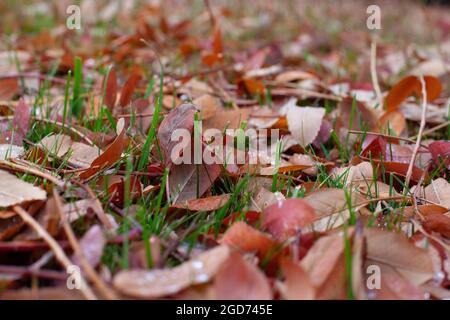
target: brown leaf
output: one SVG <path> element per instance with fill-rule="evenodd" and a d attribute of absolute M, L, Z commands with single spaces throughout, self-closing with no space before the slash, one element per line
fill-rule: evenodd
<path fill-rule="evenodd" d="M 104 247 L 106 244 L 106 240 L 104 236 L 103 232 L 100 226 L 94 225 L 85 233 L 79 242 L 80 248 L 82 253 L 90 265 L 95 268 L 100 262 L 103 252 Z M 76 265 L 81 266 L 80 262 L 77 256 L 75 254 L 72 259 Z"/>
<path fill-rule="evenodd" d="M 448 170 L 450 170 L 450 141 L 435 141 L 431 143 L 428 146 L 436 165 L 440 165 L 441 160 L 441 158 Z"/>
<path fill-rule="evenodd" d="M 318 239 L 301 262 L 301 266 L 308 274 L 313 286 L 317 289 L 316 299 L 342 299 L 346 298 L 346 280 L 345 267 L 344 244 L 344 234 L 340 231 Z M 353 233 L 350 229 L 348 234 L 351 239 Z"/>
<path fill-rule="evenodd" d="M 190 200 L 183 204 L 183 203 L 178 204 L 174 205 L 175 208 L 186 209 L 190 211 L 213 211 L 223 207 L 230 198 L 230 194 L 221 194 L 223 195 L 212 196 L 204 198 Z"/>
<path fill-rule="evenodd" d="M 388 265 L 395 269 L 411 282 L 418 285 L 430 280 L 433 276 L 433 265 L 429 253 L 425 250 L 417 247 L 404 236 L 393 232 L 385 231 L 378 229 L 371 228 L 365 230 L 367 241 L 367 255 L 368 259 Z"/>
<path fill-rule="evenodd" d="M 449 238 L 450 238 L 450 217 L 447 216 L 442 214 L 431 214 L 427 215 L 425 220 L 423 223 L 425 230 L 429 231 L 433 231 L 439 233 L 443 236 Z"/>
<path fill-rule="evenodd" d="M 316 294 L 316 290 L 312 284 L 309 276 L 301 266 L 287 259 L 283 259 L 281 265 L 282 272 L 285 279 L 281 286 L 281 293 L 284 299 L 291 300 L 313 300 Z"/>
<path fill-rule="evenodd" d="M 214 283 L 214 287 L 216 295 L 215 298 L 221 300 L 268 300 L 272 298 L 272 294 L 269 282 L 264 274 L 260 271 L 258 267 L 246 260 L 238 253 L 232 253 L 228 259 L 220 269 L 216 276 Z"/>
<path fill-rule="evenodd" d="M 176 141 L 172 141 L 171 137 L 175 129 L 184 129 L 191 133 L 193 132 L 194 126 L 194 115 L 196 111 L 195 106 L 191 104 L 183 104 L 170 111 L 170 113 L 164 118 L 159 127 L 157 135 L 160 147 L 163 153 L 166 165 L 171 164 L 173 159 L 171 157 L 172 149 L 180 142 Z"/>
<path fill-rule="evenodd" d="M 127 183 L 124 176 L 119 176 L 115 175 L 113 176 L 105 177 L 107 181 L 108 187 L 108 193 L 113 196 L 111 200 L 112 203 L 121 208 L 123 208 L 125 201 L 125 197 L 126 191 L 128 191 L 128 195 L 130 198 L 130 200 L 134 200 L 138 198 L 142 195 L 143 190 L 143 186 L 138 177 L 134 176 L 129 176 L 129 190 L 126 189 L 126 185 Z"/>
<path fill-rule="evenodd" d="M 170 196 L 171 194 L 173 204 L 181 204 L 187 201 L 199 198 L 210 188 L 221 172 L 221 166 L 216 164 L 208 165 L 202 164 L 198 165 L 192 164 L 182 164 L 180 165 L 175 165 L 171 168 L 168 181 L 170 188 Z"/>
<path fill-rule="evenodd" d="M 21 180 L 15 176 L 5 171 L 0 170 L 0 207 L 8 207 L 26 202 L 37 200 L 45 200 L 47 197 L 45 191 L 39 188 L 32 185 L 31 183 L 25 182 Z"/>
<path fill-rule="evenodd" d="M 217 273 L 223 264 L 229 259 L 230 251 L 227 246 L 219 246 L 205 252 L 190 260 L 174 268 L 161 269 L 157 269 L 149 271 L 145 270 L 127 270 L 121 271 L 113 278 L 113 284 L 115 288 L 124 294 L 139 298 L 157 298 L 172 295 L 190 286 L 209 282 Z"/>
<path fill-rule="evenodd" d="M 85 171 L 80 174 L 80 179 L 87 179 L 101 170 L 106 167 L 110 166 L 120 159 L 122 154 L 125 149 L 127 145 L 128 140 L 126 134 L 126 129 L 124 125 L 124 118 L 120 118 L 117 124 L 118 135 L 116 138 L 107 148 L 104 152 L 93 161 L 90 167 Z"/>

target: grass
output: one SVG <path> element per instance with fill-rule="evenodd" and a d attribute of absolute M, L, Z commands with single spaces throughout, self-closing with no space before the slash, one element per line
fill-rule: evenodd
<path fill-rule="evenodd" d="M 87 183 L 98 196 L 106 213 L 111 215 L 119 222 L 119 232 L 125 237 L 121 244 L 108 244 L 102 257 L 102 262 L 113 272 L 130 267 L 130 240 L 128 236 L 130 230 L 140 229 L 145 250 L 146 266 L 151 269 L 157 265 L 153 258 L 151 236 L 157 236 L 163 244 L 163 255 L 173 240 L 173 232 L 177 234 L 180 245 L 191 250 L 205 245 L 206 239 L 217 238 L 224 227 L 224 220 L 237 212 L 237 220 L 244 220 L 251 204 L 251 193 L 248 189 L 249 182 L 256 176 L 246 173 L 237 178 L 224 173 L 211 189 L 211 195 L 230 194 L 230 198 L 222 208 L 211 212 L 185 212 L 182 216 L 179 210 L 173 209 L 165 191 L 170 171 L 167 167 L 160 177 L 142 177 L 144 184 L 160 185 L 159 189 L 134 200 L 129 197 L 131 178 L 137 172 L 145 172 L 151 160 L 158 163 L 164 160 L 156 138 L 158 126 L 161 122 L 165 85 L 165 67 L 161 63 L 160 75 L 147 76 L 144 90 L 136 93 L 134 98 L 153 99 L 155 107 L 148 132 L 142 141 L 130 134 L 131 138 L 137 141 L 137 146 L 128 149 L 117 162 L 94 175 Z M 362 221 L 352 202 L 352 196 L 355 191 L 347 185 L 348 170 L 337 176 L 331 174 L 324 165 L 317 164 L 317 177 L 291 172 L 280 174 L 279 169 L 282 156 L 282 144 L 277 142 L 274 171 L 271 183 L 271 192 L 282 192 L 288 198 L 303 198 L 308 194 L 305 186 L 294 186 L 298 181 L 315 183 L 314 191 L 323 188 L 336 188 L 345 190 L 346 207 L 350 217 L 348 223 L 343 225 L 345 262 L 347 282 L 347 297 L 352 300 L 355 296 L 352 289 L 352 255 L 348 229 Z M 116 130 L 116 117 L 103 103 L 106 87 L 101 88 L 99 114 L 83 116 L 93 80 L 83 73 L 83 63 L 80 57 L 74 59 L 74 70 L 67 73 L 63 94 L 62 131 L 66 132 L 77 120 L 81 126 L 95 133 L 108 133 Z M 353 97 L 347 129 L 352 129 L 356 123 L 364 133 L 353 140 L 349 133 L 342 140 L 338 132 L 332 131 L 330 139 L 320 144 L 320 148 L 308 148 L 309 154 L 323 157 L 328 160 L 335 159 L 333 154 L 337 149 L 339 165 L 345 165 L 362 151 L 362 142 L 370 131 L 359 115 L 355 96 Z M 381 204 L 377 202 L 369 203 L 367 207 L 373 213 L 365 222 L 368 227 L 380 224 L 391 230 L 399 230 L 403 217 L 404 208 L 409 204 L 405 201 L 386 200 Z M 380 197 L 376 177 L 381 176 L 384 183 L 389 186 L 389 196 L 393 195 L 396 188 L 406 187 L 400 178 L 392 174 L 387 175 L 381 157 L 381 166 L 375 170 L 374 179 L 365 181 L 369 200 Z M 124 169 L 125 195 L 124 207 L 119 210 L 111 205 L 111 199 L 107 189 L 107 179 L 100 185 L 101 178 L 115 174 Z M 44 81 L 37 92 L 32 114 L 49 116 L 53 95 L 50 81 Z M 66 168 L 70 154 L 59 160 L 54 157 L 55 150 L 50 150 L 40 158 L 35 157 L 34 164 L 44 170 L 49 166 L 58 171 Z M 57 129 L 56 124 L 34 121 L 26 139 L 35 144 Z M 274 99 L 269 88 L 263 94 L 248 97 L 258 102 L 260 106 L 274 107 Z M 302 59 L 317 72 L 323 72 L 324 67 L 313 53 L 304 53 Z M 310 100 L 301 103 L 324 107 L 328 115 L 336 109 L 336 102 Z M 450 177 L 443 158 L 441 164 L 430 172 L 430 179 L 442 176 Z M 344 56 L 344 63 L 348 68 L 356 63 L 358 53 L 350 48 Z M 292 243 L 285 242 L 261 261 L 263 268 L 267 266 L 274 255 Z M 433 133 L 433 137 L 450 139 L 450 125 Z M 27 174 L 19 174 L 23 180 L 47 186 L 47 182 Z M 88 227 L 89 221 L 80 220 L 75 228 L 78 235 L 82 235 Z M 306 13 L 322 28 L 327 28 L 310 8 Z M 170 254 L 167 263 L 174 265 L 182 262 L 176 255 Z M 63 192 L 66 199 L 71 200 L 75 187 L 71 186 Z M 255 38 L 256 32 L 250 31 L 242 34 L 239 40 Z M 53 21 L 44 21 L 31 33 L 38 33 Z M 108 78 L 111 68 L 96 70 Z M 57 65 L 48 72 L 49 76 L 57 76 Z M 19 71 L 23 69 L 16 54 L 14 58 Z M 136 123 L 136 114 L 133 109 L 130 119 L 131 123 Z M 107 25 L 98 25 L 98 30 L 107 29 Z M 25 88 L 24 78 L 20 78 L 21 87 Z M 33 149 L 31 144 L 26 146 L 29 153 Z M 177 63 L 183 67 L 183 61 L 181 57 Z M 336 35 L 340 31 L 333 29 L 331 33 Z M 392 129 L 388 127 L 387 133 L 393 135 Z M 68 181 L 76 176 L 66 175 Z M 198 182 L 195 191 L 200 195 Z M 410 135 L 417 129 L 410 127 Z M 447 111 L 450 120 L 450 104 Z M 193 69 L 199 66 L 187 66 Z M 371 164 L 375 160 L 369 157 Z"/>

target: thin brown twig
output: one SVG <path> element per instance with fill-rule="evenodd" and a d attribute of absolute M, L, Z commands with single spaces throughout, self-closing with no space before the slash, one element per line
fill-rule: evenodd
<path fill-rule="evenodd" d="M 50 248 L 55 254 L 56 259 L 60 262 L 65 269 L 66 269 L 73 265 L 73 264 L 67 256 L 63 250 L 53 237 L 40 225 L 31 215 L 19 206 L 14 206 L 13 209 L 22 219 L 26 223 L 34 230 L 35 230 L 42 239 L 47 242 Z M 80 290 L 84 297 L 89 300 L 97 300 L 96 296 L 82 275 L 80 275 L 81 286 Z"/>
<path fill-rule="evenodd" d="M 118 298 L 115 293 L 111 290 L 97 274 L 94 269 L 87 260 L 79 245 L 75 235 L 69 223 L 68 224 L 67 216 L 63 215 L 62 201 L 56 189 L 53 189 L 53 194 L 55 202 L 56 210 L 61 220 L 63 228 L 67 236 L 69 242 L 85 273 L 105 299 L 114 300 Z"/>
<path fill-rule="evenodd" d="M 396 139 L 407 142 L 415 144 L 417 142 L 413 140 L 408 138 L 399 137 L 381 133 L 366 131 L 353 130 L 349 130 L 348 133 L 355 134 L 363 134 L 379 136 L 387 138 Z M 422 145 L 419 146 L 421 146 L 428 149 L 428 146 L 420 144 Z"/>
<path fill-rule="evenodd" d="M 448 126 L 450 126 L 450 120 L 447 121 L 436 126 L 427 130 L 423 131 L 422 136 L 422 137 L 434 132 L 440 129 L 444 128 Z M 415 136 L 412 136 L 408 139 L 413 139 L 417 138 L 417 135 L 413 135 Z"/>

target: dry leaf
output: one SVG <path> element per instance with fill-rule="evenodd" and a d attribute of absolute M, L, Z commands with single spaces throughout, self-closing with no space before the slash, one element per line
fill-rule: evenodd
<path fill-rule="evenodd" d="M 214 283 L 215 299 L 224 300 L 267 300 L 272 299 L 272 294 L 269 282 L 265 275 L 261 272 L 259 268 L 245 259 L 238 253 L 233 253 L 223 265 L 217 274 Z"/>
<path fill-rule="evenodd" d="M 288 105 L 286 116 L 288 124 L 288 128 L 293 136 L 299 143 L 303 147 L 305 147 L 314 141 L 319 132 L 325 112 L 325 108 L 302 107 L 298 107 L 294 104 Z"/>
<path fill-rule="evenodd" d="M 19 204 L 30 201 L 39 200 L 45 200 L 47 197 L 45 191 L 39 188 L 34 186 L 30 183 L 25 182 L 21 180 L 15 176 L 5 171 L 0 170 L 0 207 L 7 207 Z"/>
<path fill-rule="evenodd" d="M 168 269 L 157 269 L 149 271 L 145 270 L 128 270 L 120 271 L 114 278 L 113 283 L 115 288 L 124 294 L 139 298 L 148 298 L 146 299 L 157 298 L 172 295 L 190 286 L 205 283 L 211 281 L 225 262 L 226 262 L 230 255 L 230 249 L 226 246 L 219 246 L 205 252 L 194 258 L 176 267 Z"/>

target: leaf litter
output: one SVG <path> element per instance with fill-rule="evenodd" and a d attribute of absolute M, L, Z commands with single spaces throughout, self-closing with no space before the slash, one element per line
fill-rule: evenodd
<path fill-rule="evenodd" d="M 387 26 L 376 35 L 358 31 L 339 15 L 366 9 L 358 2 L 330 10 L 328 1 L 317 1 L 314 6 L 296 1 L 302 20 L 283 4 L 269 8 L 257 3 L 242 4 L 252 10 L 243 12 L 226 4 L 206 4 L 195 9 L 182 3 L 163 3 L 110 6 L 85 0 L 79 4 L 94 13 L 81 32 L 60 29 L 65 25 L 66 9 L 57 2 L 41 3 L 52 18 L 47 27 L 39 23 L 38 5 L 26 2 L 27 16 L 17 19 L 16 3 L 0 3 L 1 25 L 16 20 L 7 28 L 18 36 L 0 44 L 0 299 L 66 298 L 71 299 L 439 299 L 450 297 L 450 173 L 449 74 L 450 42 L 445 22 L 449 9 L 401 1 L 382 10 L 388 16 L 409 10 L 420 22 L 404 17 L 410 24 L 419 25 L 423 32 L 397 24 Z M 75 293 L 66 288 L 66 267 L 76 265 L 82 272 L 83 290 Z M 172 135 L 181 129 L 190 136 L 185 147 Z M 197 152 L 222 162 L 194 162 Z M 200 142 L 191 148 L 198 131 L 211 129 L 215 134 L 200 136 Z M 267 150 L 251 150 L 252 143 L 263 143 Z M 311 22 L 310 9 L 323 18 Z M 330 21 L 339 22 L 332 31 L 328 25 Z M 232 157 L 245 160 L 239 163 L 228 160 Z M 257 132 L 243 138 L 242 132 Z M 432 40 L 422 34 L 435 34 Z M 397 43 L 386 32 L 396 35 Z M 264 12 L 264 20 L 255 12 Z"/>

